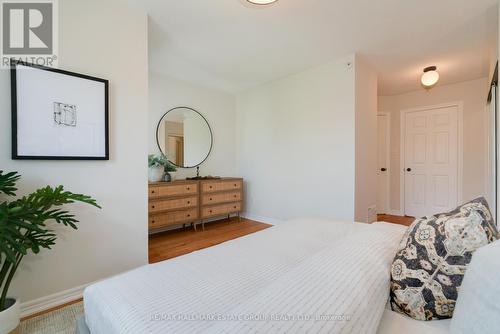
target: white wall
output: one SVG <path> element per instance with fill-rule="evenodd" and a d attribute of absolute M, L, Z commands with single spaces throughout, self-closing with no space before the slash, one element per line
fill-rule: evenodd
<path fill-rule="evenodd" d="M 500 14 L 500 7 L 497 3 L 496 7 L 497 25 L 496 34 L 493 45 L 492 44 L 488 54 L 489 64 L 488 86 L 492 81 L 496 64 L 498 60 L 499 51 L 500 45 L 499 41 L 500 35 L 500 26 L 499 22 Z"/>
<path fill-rule="evenodd" d="M 359 222 L 372 222 L 377 220 L 377 209 L 369 211 L 370 206 L 376 208 L 378 191 L 377 168 L 377 91 L 378 87 L 377 78 L 377 73 L 361 58 L 357 54 L 355 64 L 355 98 L 356 142 L 355 207 L 355 220 Z"/>
<path fill-rule="evenodd" d="M 81 221 L 79 231 L 57 228 L 59 239 L 53 250 L 25 258 L 15 279 L 11 293 L 25 302 L 89 283 L 147 263 L 147 110 L 148 72 L 147 43 L 147 16 L 131 9 L 121 1 L 77 0 L 59 1 L 60 16 L 60 68 L 103 78 L 110 79 L 110 161 L 11 161 L 10 156 L 11 131 L 10 102 L 10 79 L 8 71 L 0 70 L 0 167 L 6 171 L 18 170 L 23 176 L 19 185 L 21 195 L 42 186 L 64 184 L 68 190 L 93 195 L 102 206 L 102 210 L 82 205 L 73 205 L 69 207 Z"/>
<path fill-rule="evenodd" d="M 354 214 L 354 164 L 355 156 L 354 69 L 352 65 L 355 57 L 351 56 L 344 59 L 328 63 L 264 85 L 243 93 L 237 97 L 237 120 L 238 174 L 246 179 L 246 206 L 247 216 L 258 219 L 262 217 L 281 220 L 303 216 L 328 217 L 353 222 Z"/>
<path fill-rule="evenodd" d="M 495 195 L 496 199 L 495 211 L 497 219 L 498 219 L 500 207 L 500 194 L 498 194 L 498 189 L 500 189 L 498 184 L 500 181 L 500 163 L 496 163 L 496 173 L 489 173 L 490 179 L 487 181 L 494 182 L 494 178 L 497 181 L 494 187 L 490 188 L 490 192 L 497 192 Z M 497 42 L 497 54 L 496 60 L 500 59 L 499 58 L 500 52 L 500 40 L 499 42 L 500 34 L 500 6 L 498 6 L 498 10 L 499 10 L 497 18 L 498 29 Z M 500 93 L 497 88 L 496 105 L 496 109 L 500 108 Z M 494 132 L 490 127 L 489 137 L 490 143 L 494 142 L 494 138 L 492 141 L 493 133 Z M 497 120 L 496 128 L 497 134 L 500 130 L 498 126 L 499 120 Z M 500 142 L 497 142 L 497 146 L 500 146 Z M 490 166 L 494 165 L 490 160 Z M 497 220 L 497 226 L 500 226 L 499 222 Z M 500 147 L 496 149 L 500 151 Z M 493 152 L 493 149 L 488 151 Z"/>
<path fill-rule="evenodd" d="M 400 206 L 400 111 L 411 108 L 436 105 L 451 102 L 463 101 L 463 142 L 464 146 L 463 161 L 463 201 L 485 195 L 485 180 L 487 157 L 486 118 L 486 102 L 488 91 L 488 79 L 484 78 L 456 84 L 435 87 L 428 91 L 424 90 L 393 96 L 380 96 L 378 105 L 381 112 L 391 112 L 391 153 L 390 176 L 390 208 L 399 212 Z"/>
<path fill-rule="evenodd" d="M 149 76 L 149 153 L 158 153 L 156 141 L 156 125 L 165 112 L 174 107 L 183 106 L 191 107 L 197 110 L 206 118 L 212 129 L 214 140 L 212 152 L 207 160 L 200 166 L 200 175 L 236 176 L 235 115 L 235 96 L 201 86 L 197 86 L 174 78 L 151 72 Z M 176 178 L 182 178 L 195 175 L 197 169 L 177 169 Z"/>
<path fill-rule="evenodd" d="M 487 115 L 485 118 L 485 131 L 487 139 L 487 159 L 485 175 L 485 194 L 493 214 L 496 216 L 497 201 L 496 190 L 497 186 L 496 182 L 497 164 L 496 165 L 495 130 L 496 126 L 495 121 L 495 108 L 498 104 L 498 96 L 496 96 L 494 103 L 489 103 Z M 489 63 L 489 72 L 487 83 L 487 90 L 491 89 L 491 84 L 495 74 L 495 69 L 497 64 L 500 44 L 499 41 L 500 32 L 499 34 L 500 27 L 498 20 L 500 13 L 500 6 L 497 4 L 496 8 L 497 20 L 496 38 L 488 55 Z"/>

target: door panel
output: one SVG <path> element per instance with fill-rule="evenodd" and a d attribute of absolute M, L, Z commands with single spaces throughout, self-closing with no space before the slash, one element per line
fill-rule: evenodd
<path fill-rule="evenodd" d="M 458 205 L 458 107 L 448 107 L 408 113 L 405 114 L 405 143 L 404 147 L 405 199 L 405 214 L 417 217 L 448 211 Z"/>
<path fill-rule="evenodd" d="M 421 205 L 425 205 L 426 199 L 426 175 L 422 174 L 418 174 L 414 173 L 411 177 L 412 187 L 412 204 L 416 206 Z"/>
<path fill-rule="evenodd" d="M 413 135 L 412 141 L 413 145 L 413 156 L 412 163 L 415 164 L 425 164 L 426 162 L 426 156 L 427 138 L 425 133 L 418 133 Z"/>
<path fill-rule="evenodd" d="M 434 140 L 434 156 L 433 154 L 435 164 L 448 164 L 450 155 L 449 152 L 449 148 L 450 144 L 449 139 L 449 132 L 438 132 L 433 134 Z"/>
<path fill-rule="evenodd" d="M 447 194 L 449 190 L 449 177 L 446 175 L 434 175 L 433 178 L 433 188 L 434 186 L 433 193 L 435 195 L 432 199 L 433 201 L 433 205 L 436 207 L 446 208 L 449 207 L 449 202 L 448 204 L 449 197 Z"/>
<path fill-rule="evenodd" d="M 424 128 L 424 130 L 427 126 L 427 119 L 425 115 L 415 115 L 413 119 L 413 125 L 414 129 L 420 128 Z"/>
<path fill-rule="evenodd" d="M 378 162 L 377 167 L 378 185 L 377 209 L 379 214 L 388 213 L 389 207 L 389 170 L 388 172 L 389 164 L 389 135 L 389 115 L 382 114 L 377 116 L 378 122 Z"/>

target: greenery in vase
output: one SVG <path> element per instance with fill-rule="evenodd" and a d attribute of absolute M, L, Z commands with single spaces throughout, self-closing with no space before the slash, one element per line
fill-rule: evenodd
<path fill-rule="evenodd" d="M 49 228 L 48 223 L 57 223 L 77 230 L 77 221 L 74 215 L 62 208 L 63 205 L 78 202 L 82 202 L 100 208 L 96 201 L 89 196 L 65 191 L 63 186 L 52 187 L 48 186 L 40 189 L 29 195 L 9 201 L 1 199 L 1 197 L 11 197 L 16 196 L 16 184 L 21 176 L 16 172 L 6 173 L 0 172 L 0 312 L 4 310 L 6 306 L 7 294 L 14 275 L 24 257 L 30 252 L 37 254 L 42 248 L 49 249 L 55 244 L 57 237 L 53 230 Z"/>
<path fill-rule="evenodd" d="M 173 164 L 169 162 L 166 156 L 162 154 L 150 154 L 148 157 L 148 167 L 150 168 L 159 167 L 163 167 L 165 172 L 175 172 L 178 170 L 177 169 Z"/>

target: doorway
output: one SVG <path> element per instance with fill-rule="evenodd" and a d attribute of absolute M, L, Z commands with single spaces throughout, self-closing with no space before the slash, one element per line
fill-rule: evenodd
<path fill-rule="evenodd" d="M 167 146 L 168 150 L 170 157 L 169 155 L 170 160 L 176 164 L 178 166 L 184 166 L 184 137 L 182 136 L 169 135 L 167 140 L 168 140 Z"/>
<path fill-rule="evenodd" d="M 389 184 L 390 180 L 390 173 L 389 169 L 390 161 L 390 113 L 379 112 L 377 116 L 377 128 L 378 148 L 377 152 L 378 157 L 377 168 L 377 181 L 378 185 L 377 206 L 378 214 L 387 214 L 390 210 L 389 200 L 390 192 Z"/>
<path fill-rule="evenodd" d="M 401 206 L 404 215 L 416 217 L 420 217 L 448 211 L 456 207 L 461 199 L 462 167 L 462 103 L 451 103 L 449 104 L 401 111 Z"/>

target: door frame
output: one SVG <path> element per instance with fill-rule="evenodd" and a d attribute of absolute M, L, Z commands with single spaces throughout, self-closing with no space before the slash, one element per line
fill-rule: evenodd
<path fill-rule="evenodd" d="M 458 122 L 458 139 L 457 148 L 458 152 L 457 165 L 457 196 L 458 204 L 462 203 L 463 199 L 463 101 L 458 101 L 454 102 L 450 102 L 441 104 L 418 107 L 400 110 L 400 212 L 403 217 L 405 214 L 405 161 L 406 154 L 405 150 L 406 130 L 406 115 L 413 112 L 418 112 L 444 108 L 453 107 L 457 107 L 458 115 L 457 114 Z"/>
<path fill-rule="evenodd" d="M 497 115 L 495 103 L 496 103 L 496 86 L 492 88 L 490 93 L 493 97 L 485 108 L 486 114 L 485 121 L 484 121 L 487 152 L 485 174 L 486 175 L 485 180 L 486 197 L 490 206 L 490 210 L 495 217 L 495 221 L 497 221 L 497 194 L 498 190 L 497 183 L 498 185 L 497 178 L 498 153 L 497 122 Z"/>
<path fill-rule="evenodd" d="M 386 190 L 387 188 L 386 195 L 386 199 L 385 203 L 387 208 L 384 208 L 385 214 L 391 214 L 392 209 L 391 208 L 391 202 L 390 204 L 391 194 L 390 183 L 392 171 L 391 164 L 391 113 L 383 111 L 378 111 L 377 116 L 387 116 L 387 132 L 386 153 L 387 167 Z M 378 155 L 377 158 L 378 160 Z"/>

